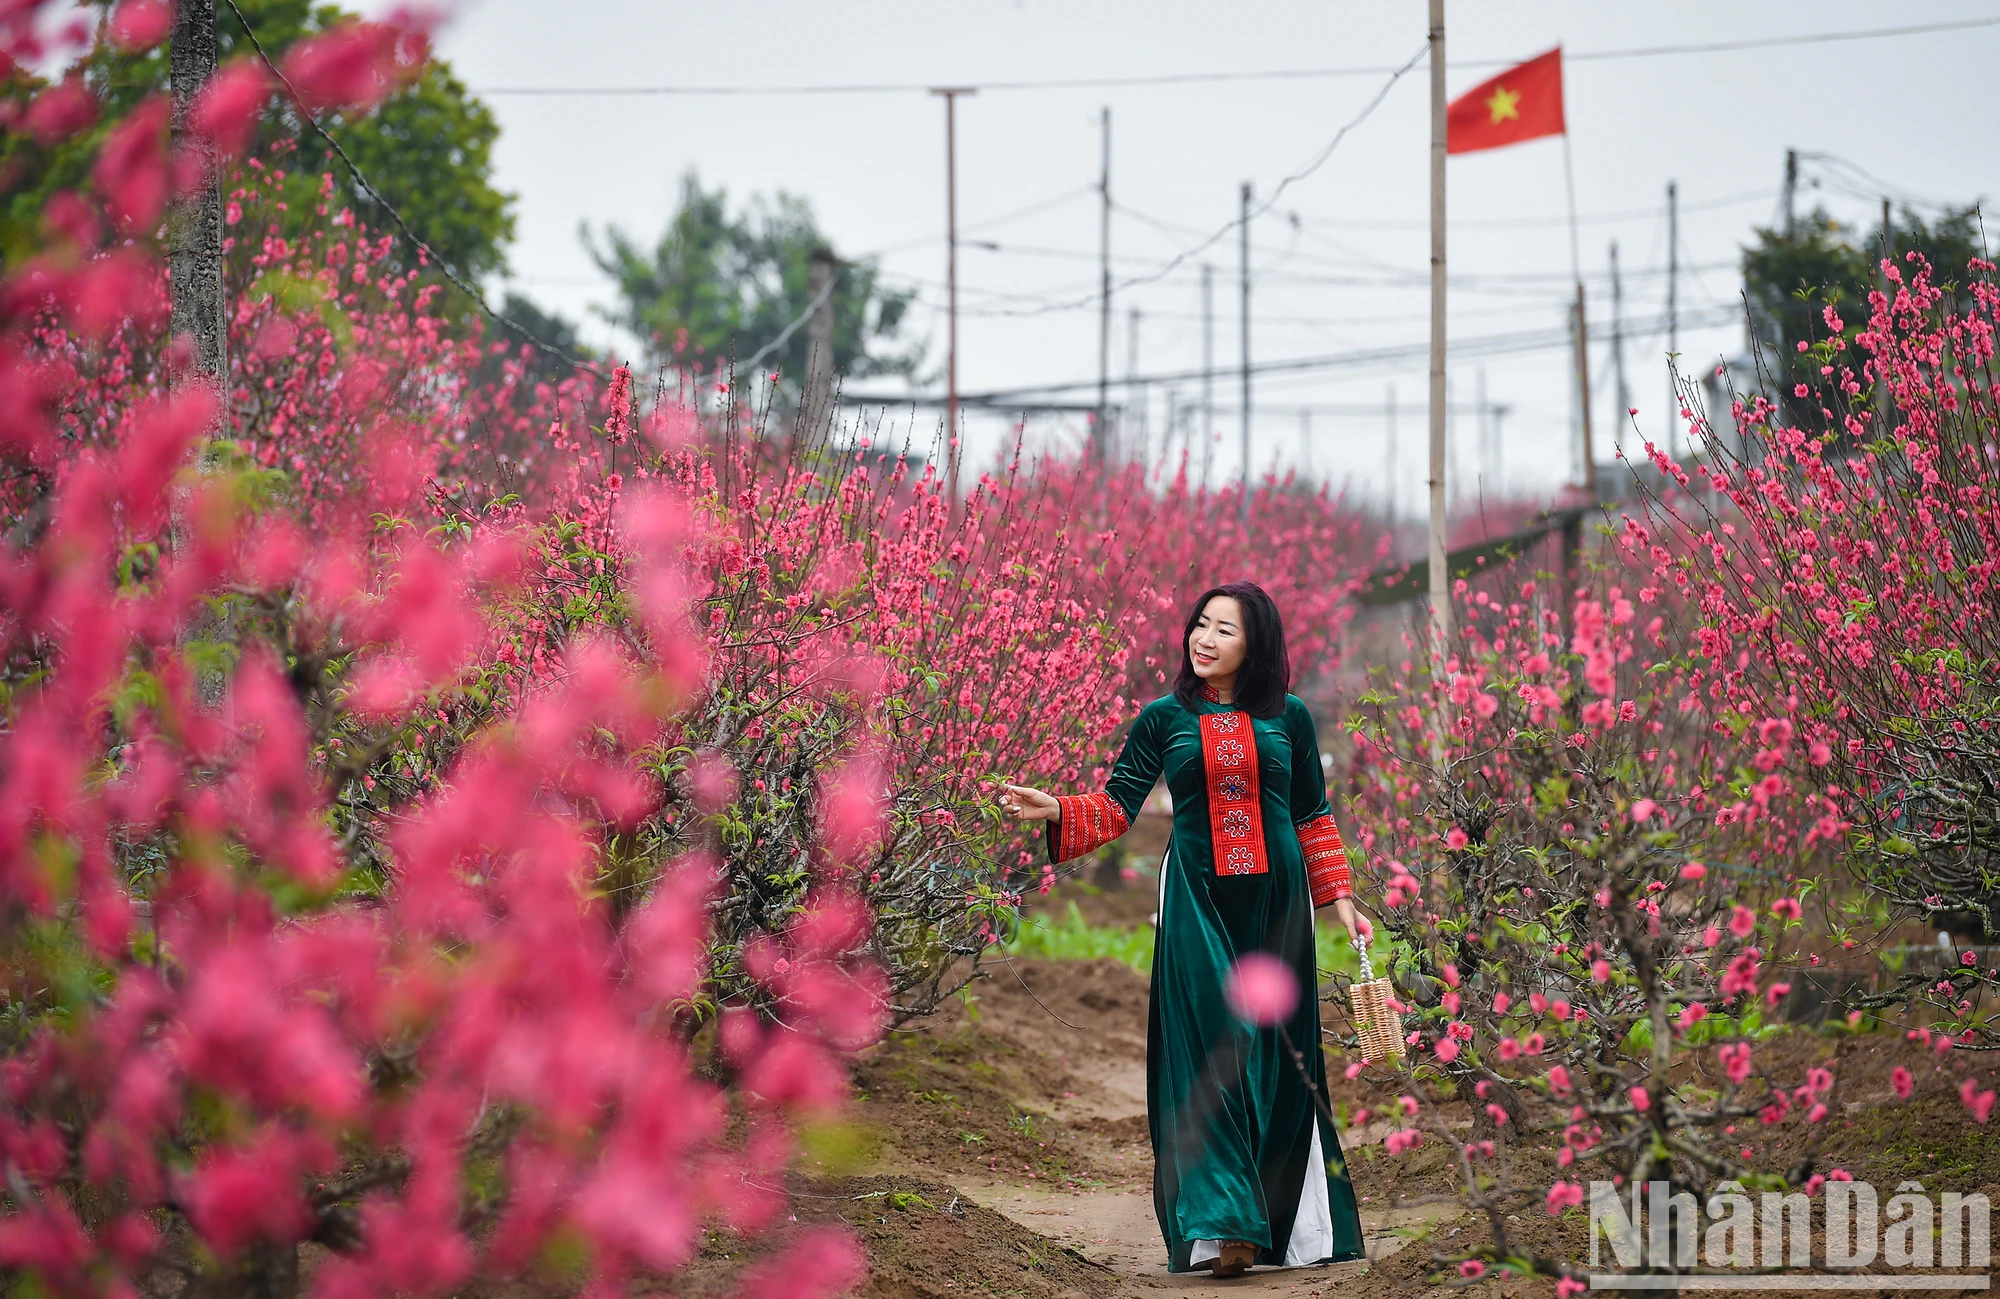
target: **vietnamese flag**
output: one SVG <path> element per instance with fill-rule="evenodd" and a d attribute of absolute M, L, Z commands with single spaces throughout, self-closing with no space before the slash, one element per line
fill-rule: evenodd
<path fill-rule="evenodd" d="M 1505 146 L 1565 132 L 1561 52 L 1559 47 L 1498 75 L 1458 97 L 1447 109 L 1447 152 L 1455 154 Z"/>

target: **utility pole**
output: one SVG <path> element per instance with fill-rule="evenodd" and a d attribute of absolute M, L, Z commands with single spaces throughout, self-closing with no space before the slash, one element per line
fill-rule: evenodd
<path fill-rule="evenodd" d="M 226 389 L 227 319 L 222 260 L 223 218 L 220 159 L 213 140 L 189 128 L 193 104 L 216 70 L 218 57 L 216 0 L 177 0 L 170 42 L 171 137 L 176 154 L 194 157 L 199 163 L 200 182 L 174 198 L 168 224 L 171 333 L 191 342 L 195 378 L 215 385 L 220 397 Z"/>
<path fill-rule="evenodd" d="M 1495 465 L 1491 435 L 1490 411 L 1487 400 L 1486 371 L 1482 365 L 1476 371 L 1476 388 L 1475 397 L 1477 428 L 1479 443 L 1479 479 L 1481 494 L 1485 491 Z"/>
<path fill-rule="evenodd" d="M 1462 450 L 1463 442 L 1459 434 L 1458 416 L 1459 410 L 1455 397 L 1455 385 L 1447 372 L 1445 391 L 1445 404 L 1447 434 L 1445 442 L 1446 458 L 1447 509 L 1463 500 Z"/>
<path fill-rule="evenodd" d="M 1619 266 L 1617 240 L 1610 242 L 1610 261 L 1612 304 L 1612 336 L 1615 398 L 1616 406 L 1613 430 L 1621 429 L 1630 408 L 1630 397 L 1624 361 L 1622 322 L 1622 285 Z"/>
<path fill-rule="evenodd" d="M 1680 427 L 1680 400 L 1675 384 L 1675 368 L 1677 361 L 1678 210 L 1676 182 L 1668 181 L 1667 188 L 1668 227 L 1668 264 L 1666 312 L 1667 322 L 1668 383 L 1669 387 L 1666 415 L 1668 421 L 1667 450 L 1670 457 L 1678 460 L 1678 447 Z"/>
<path fill-rule="evenodd" d="M 834 305 L 832 287 L 837 268 L 834 252 L 824 245 L 815 245 L 808 253 L 808 291 L 815 306 L 807 324 L 808 350 L 808 368 L 796 435 L 809 441 L 822 424 L 830 431 L 832 407 L 831 403 Z M 956 391 L 954 371 L 951 398 L 955 403 Z"/>
<path fill-rule="evenodd" d="M 1566 131 L 1562 136 L 1565 180 L 1569 225 L 1569 240 L 1575 289 L 1574 336 L 1577 378 L 1581 471 L 1581 486 L 1587 499 L 1594 502 L 1599 498 L 1595 464 L 1589 369 L 1589 349 L 1585 292 L 1582 278 L 1570 137 Z"/>
<path fill-rule="evenodd" d="M 1101 148 L 1102 154 L 1100 188 L 1101 208 L 1100 237 L 1101 303 L 1100 318 L 1100 367 L 1097 408 L 1091 443 L 1092 456 L 1101 463 L 1107 451 L 1108 372 L 1111 329 L 1112 293 L 1109 245 L 1111 229 L 1111 207 L 1110 184 L 1111 146 L 1110 112 L 1107 105 L 1101 109 Z"/>
<path fill-rule="evenodd" d="M 1889 353 L 1886 342 L 1879 342 L 1875 365 L 1876 373 L 1875 393 L 1878 432 L 1885 437 L 1893 426 L 1890 388 L 1887 378 Z M 1886 197 L 1882 199 L 1881 244 L 1881 258 L 1884 263 L 1894 262 L 1895 254 L 1894 237 L 1890 199 Z M 1893 302 L 1893 286 L 1889 279 L 1886 265 L 1878 265 L 1878 285 L 1882 293 Z"/>
<path fill-rule="evenodd" d="M 1397 474 L 1397 406 L 1395 385 L 1387 385 L 1385 401 L 1385 486 L 1384 490 L 1385 514 L 1388 524 L 1392 529 L 1397 519 L 1398 507 Z"/>
<path fill-rule="evenodd" d="M 1302 483 L 1310 478 L 1313 466 L 1312 447 L 1311 416 L 1310 408 L 1302 407 L 1299 412 L 1300 420 L 1300 479 Z"/>
<path fill-rule="evenodd" d="M 1127 413 L 1134 413 L 1132 434 L 1137 444 L 1126 442 L 1121 429 L 1121 442 L 1125 442 L 1124 451 L 1143 466 L 1146 461 L 1149 435 L 1144 384 L 1138 380 L 1139 370 L 1141 310 L 1135 306 L 1128 310 L 1128 328 Z"/>
<path fill-rule="evenodd" d="M 1594 502 L 1598 499 L 1598 485 L 1595 465 L 1592 402 L 1589 368 L 1589 343 L 1584 288 L 1580 279 L 1576 287 L 1575 318 L 1576 361 L 1579 390 L 1581 429 L 1581 449 L 1583 476 L 1582 486 L 1587 500 Z"/>
<path fill-rule="evenodd" d="M 1798 158 L 1796 150 L 1786 150 L 1784 177 L 1782 189 L 1782 205 L 1784 232 L 1787 239 L 1793 238 L 1795 231 L 1795 203 L 1798 172 Z"/>
<path fill-rule="evenodd" d="M 1430 243 L 1429 482 L 1430 509 L 1428 557 L 1433 649 L 1433 679 L 1440 675 L 1450 653 L 1452 615 L 1446 566 L 1446 348 L 1447 344 L 1446 213 L 1447 110 L 1444 0 L 1428 0 L 1431 119 L 1430 161 Z"/>
<path fill-rule="evenodd" d="M 956 217 L 955 159 L 955 101 L 958 96 L 975 94 L 977 90 L 967 87 L 933 88 L 932 93 L 945 99 L 947 163 L 946 172 L 948 243 L 948 384 L 946 414 L 947 420 L 947 498 L 954 510 L 958 507 L 961 446 L 958 405 L 957 266 L 958 243 Z"/>
<path fill-rule="evenodd" d="M 1202 265 L 1202 385 L 1200 431 L 1203 441 L 1203 454 L 1201 458 L 1201 483 L 1204 491 L 1209 489 L 1215 441 L 1214 400 L 1214 323 L 1213 266 L 1205 261 Z"/>
<path fill-rule="evenodd" d="M 1241 298 L 1241 498 L 1239 504 L 1242 515 L 1247 518 L 1251 492 L 1251 352 L 1250 315 L 1251 293 L 1250 266 L 1250 213 L 1252 197 L 1252 184 L 1245 180 L 1240 189 L 1239 253 Z"/>

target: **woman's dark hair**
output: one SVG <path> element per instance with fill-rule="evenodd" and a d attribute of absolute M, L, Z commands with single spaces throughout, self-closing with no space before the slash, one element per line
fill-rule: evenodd
<path fill-rule="evenodd" d="M 1218 597 L 1234 598 L 1243 611 L 1246 657 L 1231 694 L 1235 703 L 1256 718 L 1274 718 L 1283 714 L 1290 685 L 1290 666 L 1279 609 L 1268 593 L 1254 583 L 1238 581 L 1217 586 L 1203 593 L 1194 603 L 1186 619 L 1181 640 L 1182 663 L 1172 691 L 1181 704 L 1192 711 L 1204 684 L 1194 670 L 1187 644 L 1209 602 Z"/>

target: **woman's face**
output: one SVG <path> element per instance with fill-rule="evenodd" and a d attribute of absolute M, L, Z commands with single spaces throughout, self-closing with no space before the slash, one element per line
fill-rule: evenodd
<path fill-rule="evenodd" d="M 1207 682 L 1232 682 L 1245 661 L 1248 649 L 1242 610 L 1234 597 L 1217 596 L 1211 598 L 1203 608 L 1188 639 L 1187 649 L 1196 675 Z"/>

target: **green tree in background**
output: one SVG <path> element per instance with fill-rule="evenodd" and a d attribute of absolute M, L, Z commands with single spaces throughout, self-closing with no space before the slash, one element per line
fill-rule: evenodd
<path fill-rule="evenodd" d="M 683 177 L 679 207 L 652 249 L 644 248 L 618 226 L 607 227 L 601 243 L 586 224 L 581 236 L 593 260 L 618 283 L 619 305 L 605 316 L 647 342 L 655 364 L 669 365 L 746 357 L 778 338 L 810 305 L 809 260 L 812 249 L 826 243 L 805 200 L 782 193 L 772 200 L 753 200 L 746 211 L 732 216 L 724 189 L 705 190 L 693 172 Z M 873 263 L 841 263 L 833 295 L 833 371 L 847 377 L 911 374 L 921 362 L 920 346 L 895 347 L 913 294 L 882 289 Z M 806 330 L 800 327 L 768 360 L 768 367 L 796 381 L 806 373 L 810 353 Z"/>
<path fill-rule="evenodd" d="M 367 115 L 326 114 L 321 121 L 385 198 L 400 210 L 416 234 L 462 275 L 475 276 L 501 270 L 514 229 L 513 197 L 492 185 L 492 147 L 500 130 L 492 114 L 441 61 L 433 60 L 416 80 Z M 14 263 L 39 245 L 41 212 L 53 193 L 84 186 L 100 142 L 111 126 L 147 96 L 169 87 L 167 46 L 134 56 L 101 42 L 74 71 L 101 101 L 96 127 L 47 148 L 16 130 L 0 131 L 0 255 Z M 332 172 L 338 196 L 373 231 L 392 232 L 391 217 L 354 188 L 344 168 L 281 95 L 280 109 L 261 124 L 259 146 L 296 138 L 297 150 L 285 162 L 284 198 L 299 229 L 316 223 L 321 174 Z M 351 16 L 336 7 L 299 0 L 235 0 L 274 62 L 294 43 Z M 222 60 L 254 53 L 235 14 L 223 3 L 217 22 Z M 17 115 L 46 83 L 16 69 L 0 84 L 0 100 L 12 101 Z"/>
<path fill-rule="evenodd" d="M 1823 382 L 1816 359 L 1797 353 L 1799 340 L 1820 340 L 1830 335 L 1822 313 L 1827 305 L 1835 306 L 1849 341 L 1867 326 L 1867 297 L 1880 284 L 1879 265 L 1883 253 L 1882 230 L 1840 225 L 1822 208 L 1795 222 L 1789 236 L 1781 229 L 1755 229 L 1755 244 L 1742 250 L 1742 272 L 1753 328 L 1780 387 L 1787 421 L 1798 428 L 1816 428 L 1823 423 L 1818 395 L 1798 399 L 1793 392 L 1799 382 L 1817 390 Z M 1910 271 L 1904 255 L 1914 250 L 1929 261 L 1938 284 L 1965 284 L 1968 259 L 1983 255 L 1976 207 L 1948 210 L 1933 224 L 1905 207 L 1892 226 L 1893 251 L 1906 276 Z"/>

